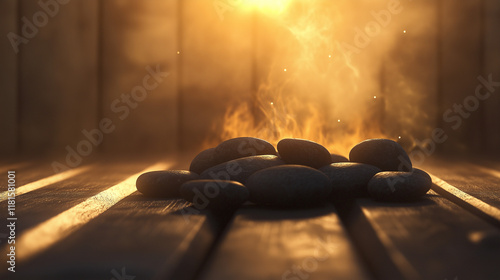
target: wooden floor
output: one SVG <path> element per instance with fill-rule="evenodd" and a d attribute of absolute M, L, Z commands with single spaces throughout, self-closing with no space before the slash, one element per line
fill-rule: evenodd
<path fill-rule="evenodd" d="M 293 280 L 316 279 L 500 279 L 500 162 L 429 158 L 422 168 L 432 174 L 434 183 L 432 190 L 422 200 L 412 203 L 381 203 L 366 199 L 351 201 L 336 201 L 318 208 L 302 210 L 283 210 L 245 205 L 233 213 L 214 213 L 196 210 L 183 200 L 153 200 L 145 198 L 135 190 L 135 180 L 140 173 L 150 170 L 186 168 L 186 162 L 173 159 L 161 161 L 97 160 L 74 169 L 54 175 L 49 161 L 22 161 L 1 165 L 0 220 L 7 225 L 6 170 L 16 170 L 17 189 L 16 204 L 16 273 L 6 272 L 7 230 L 3 223 L 0 228 L 1 268 L 0 279 L 103 279 L 107 280 L 136 279 L 202 279 L 206 280 L 235 279 L 288 279 Z"/>

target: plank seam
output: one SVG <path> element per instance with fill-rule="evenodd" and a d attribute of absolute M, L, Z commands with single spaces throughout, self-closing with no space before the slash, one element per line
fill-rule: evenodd
<path fill-rule="evenodd" d="M 88 170 L 93 166 L 84 166 L 75 169 L 71 169 L 64 172 L 53 175 L 21 186 L 16 188 L 15 193 L 16 197 L 45 187 L 65 180 L 75 176 Z M 4 191 L 0 193 L 0 202 L 7 200 L 8 196 L 8 191 Z"/>
<path fill-rule="evenodd" d="M 432 189 L 439 194 L 453 202 L 459 206 L 463 208 L 498 227 L 500 227 L 500 209 L 490 205 L 483 201 L 475 197 L 464 192 L 452 185 L 439 178 L 434 175 L 429 173 L 432 179 L 433 183 Z"/>
<path fill-rule="evenodd" d="M 27 230 L 21 234 L 16 242 L 16 255 L 18 255 L 21 261 L 25 262 L 49 248 L 97 217 L 123 199 L 136 191 L 135 182 L 138 176 L 145 172 L 155 170 L 166 169 L 168 164 L 159 163 L 149 167 L 144 170 L 129 177 L 123 181 L 89 198 L 77 205 Z M 6 245 L 0 252 L 5 252 L 4 256 L 6 256 L 8 250 Z"/>

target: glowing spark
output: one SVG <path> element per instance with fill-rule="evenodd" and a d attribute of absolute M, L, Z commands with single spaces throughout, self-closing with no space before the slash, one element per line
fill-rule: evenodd
<path fill-rule="evenodd" d="M 408 32 L 405 30 L 403 30 L 403 33 L 406 34 Z"/>
<path fill-rule="evenodd" d="M 338 120 L 339 124 L 341 120 L 339 118 Z"/>
<path fill-rule="evenodd" d="M 378 96 L 374 96 L 374 99 L 378 98 L 376 97 Z"/>
<path fill-rule="evenodd" d="M 285 72 L 288 70 L 285 68 L 284 71 Z"/>
<path fill-rule="evenodd" d="M 331 56 L 333 55 L 328 55 L 329 58 L 333 57 Z"/>
<path fill-rule="evenodd" d="M 399 136 L 398 135 L 398 139 L 401 139 L 403 137 Z"/>
<path fill-rule="evenodd" d="M 178 56 L 180 53 L 180 51 L 177 51 Z"/>
<path fill-rule="evenodd" d="M 270 105 L 274 105 L 274 103 L 272 102 L 270 102 Z"/>

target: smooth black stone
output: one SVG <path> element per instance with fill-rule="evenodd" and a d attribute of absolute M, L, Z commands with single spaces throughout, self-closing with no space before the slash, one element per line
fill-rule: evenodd
<path fill-rule="evenodd" d="M 221 143 L 215 148 L 214 155 L 214 159 L 219 163 L 221 163 L 240 158 L 259 155 L 277 155 L 276 150 L 273 145 L 266 141 L 258 138 L 250 137 L 241 137 L 237 138 L 230 139 Z"/>
<path fill-rule="evenodd" d="M 284 138 L 277 144 L 277 148 L 280 156 L 287 164 L 294 164 L 303 165 L 315 168 L 319 168 L 326 165 L 330 164 L 332 160 L 330 152 L 324 147 L 321 145 L 312 141 L 301 139 Z"/>
<path fill-rule="evenodd" d="M 180 192 L 182 197 L 188 201 L 193 202 L 194 207 L 201 210 L 206 208 L 215 209 L 232 209 L 236 208 L 248 200 L 249 196 L 249 191 L 244 185 L 238 182 L 234 181 L 210 180 L 194 180 L 182 184 Z"/>
<path fill-rule="evenodd" d="M 341 162 L 339 163 L 335 163 L 325 166 L 319 169 L 330 179 L 330 181 L 332 188 L 331 198 L 336 199 L 368 196 L 367 185 L 373 176 L 381 171 L 379 168 L 368 164 L 347 162 Z"/>
<path fill-rule="evenodd" d="M 271 205 L 283 207 L 294 207 L 313 206 L 324 203 L 331 191 L 331 187 L 328 177 L 318 170 L 306 166 L 294 165 L 283 165 L 262 170 L 255 173 L 247 180 L 246 186 L 250 192 L 250 196 L 249 200 L 258 204 Z"/>
<path fill-rule="evenodd" d="M 215 152 L 215 148 L 211 148 L 203 151 L 198 154 L 192 161 L 189 170 L 198 174 L 201 174 L 203 171 L 220 163 L 215 160 L 214 156 Z"/>
<path fill-rule="evenodd" d="M 411 161 L 404 149 L 396 142 L 388 139 L 370 139 L 359 143 L 351 149 L 349 156 L 350 162 L 355 162 L 369 164 L 377 167 L 384 171 L 412 171 L 412 166 Z"/>
<path fill-rule="evenodd" d="M 167 171 L 154 171 L 141 174 L 138 178 L 136 182 L 137 190 L 146 196 L 150 197 L 165 198 L 180 198 L 180 188 L 182 184 L 188 181 L 195 180 L 199 178 L 198 174 L 189 171 L 181 170 L 169 170 Z"/>
<path fill-rule="evenodd" d="M 370 196 L 377 200 L 386 201 L 410 201 L 419 199 L 428 192 L 432 185 L 432 179 L 426 172 L 415 168 L 410 172 L 397 172 L 389 171 L 377 173 L 370 181 L 368 184 L 368 192 Z"/>
<path fill-rule="evenodd" d="M 348 161 L 350 160 L 345 157 L 341 155 L 335 154 L 331 154 L 331 157 L 332 163 L 345 162 L 350 162 Z"/>
<path fill-rule="evenodd" d="M 252 156 L 233 160 L 219 164 L 206 170 L 200 175 L 200 179 L 225 180 L 230 180 L 239 182 L 245 184 L 248 178 L 257 171 L 268 168 L 285 164 L 281 159 L 274 155 L 260 155 L 258 156 Z"/>

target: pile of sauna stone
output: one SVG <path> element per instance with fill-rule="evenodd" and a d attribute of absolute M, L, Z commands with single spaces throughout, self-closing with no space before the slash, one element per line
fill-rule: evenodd
<path fill-rule="evenodd" d="M 202 151 L 192 160 L 189 170 L 154 171 L 142 174 L 137 180 L 137 190 L 148 197 L 163 198 L 183 198 L 193 203 L 194 208 L 202 209 L 206 208 L 219 209 L 235 208 L 246 202 L 250 203 L 280 207 L 310 207 L 337 200 L 367 197 L 382 201 L 395 201 L 399 202 L 416 200 L 425 195 L 432 185 L 432 181 L 429 175 L 423 171 L 412 167 L 410 159 L 404 149 L 396 142 L 386 139 L 374 139 L 366 140 L 353 147 L 349 154 L 349 159 L 339 155 L 331 154 L 323 145 L 307 140 L 286 138 L 277 143 L 277 152 L 274 146 L 265 140 L 249 137 L 241 137 L 224 141 L 216 147 Z"/>

